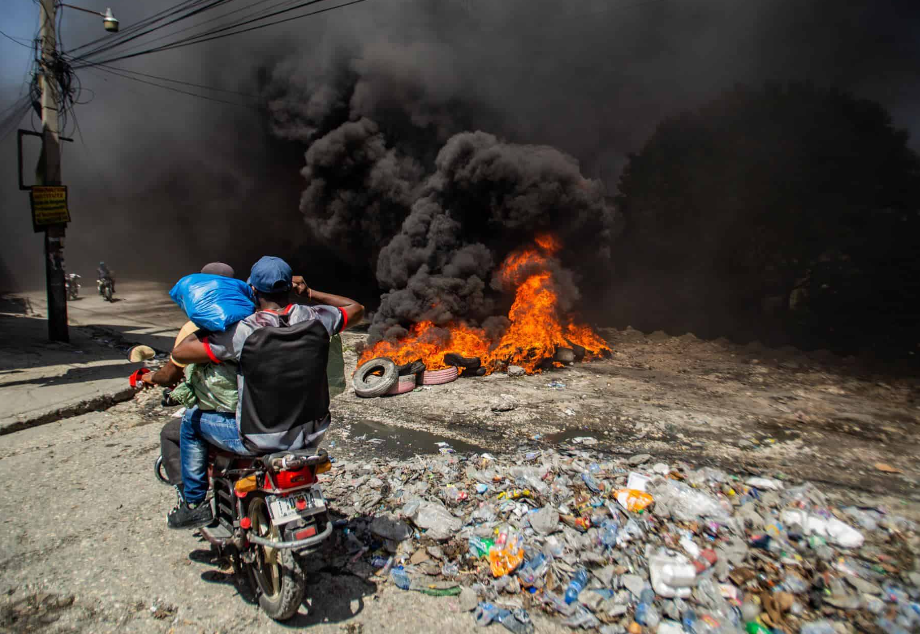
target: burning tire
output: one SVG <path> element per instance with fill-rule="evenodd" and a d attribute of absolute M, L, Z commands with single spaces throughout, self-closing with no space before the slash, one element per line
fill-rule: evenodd
<path fill-rule="evenodd" d="M 586 355 L 586 348 L 582 346 L 568 342 L 574 354 L 574 360 L 577 362 L 581 362 Z"/>
<path fill-rule="evenodd" d="M 463 357 L 462 355 L 455 353 L 447 353 L 444 357 L 445 364 L 471 370 L 478 369 L 481 365 L 481 359 L 478 357 Z"/>
<path fill-rule="evenodd" d="M 457 379 L 459 373 L 457 367 L 453 366 L 442 370 L 427 370 L 421 374 L 421 385 L 435 385 L 449 383 Z"/>
<path fill-rule="evenodd" d="M 368 361 L 355 372 L 353 383 L 356 395 L 365 398 L 371 398 L 380 396 L 388 392 L 398 382 L 397 366 L 389 359 L 380 357 Z"/>
<path fill-rule="evenodd" d="M 557 348 L 554 356 L 554 360 L 561 363 L 568 365 L 572 364 L 575 360 L 576 356 L 573 349 L 561 347 Z"/>
<path fill-rule="evenodd" d="M 402 377 L 410 375 L 414 375 L 426 371 L 426 366 L 420 359 L 397 367 L 398 375 Z"/>
<path fill-rule="evenodd" d="M 413 391 L 417 385 L 417 374 L 412 374 L 403 376 L 399 376 L 398 380 L 385 394 L 386 396 L 404 394 Z"/>

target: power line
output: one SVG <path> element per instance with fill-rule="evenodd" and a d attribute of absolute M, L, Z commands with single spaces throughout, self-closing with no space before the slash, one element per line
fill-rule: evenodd
<path fill-rule="evenodd" d="M 259 95 L 210 86 L 154 75 L 117 67 L 110 66 L 103 64 L 97 64 L 96 68 L 113 70 L 149 78 L 202 89 L 239 95 L 256 99 L 261 99 Z"/>
<path fill-rule="evenodd" d="M 32 44 L 26 44 L 18 40 L 30 41 L 25 38 L 18 38 L 11 36 L 4 32 L 0 30 L 0 35 L 2 35 L 11 41 L 21 46 L 32 49 Z"/>
<path fill-rule="evenodd" d="M 125 53 L 142 47 L 148 46 L 158 41 L 175 36 L 193 29 L 208 26 L 204 23 L 198 23 L 173 32 L 168 33 L 147 41 L 130 46 L 121 53 Z M 269 0 L 258 0 L 258 1 L 246 6 L 226 13 L 220 16 L 215 17 L 214 20 L 219 20 L 248 9 L 254 9 L 240 17 L 247 17 L 258 12 L 253 8 Z M 265 8 L 267 10 L 295 2 L 299 0 L 285 0 L 277 4 Z M 189 36 L 193 38 L 198 36 Z"/>
<path fill-rule="evenodd" d="M 258 110 L 255 106 L 248 104 L 223 100 L 176 88 L 171 87 L 122 74 L 108 69 L 98 64 L 95 68 L 102 71 L 122 78 L 160 88 L 174 92 L 202 99 L 209 101 L 251 109 Z"/>
<path fill-rule="evenodd" d="M 75 48 L 68 52 L 69 54 L 100 43 L 108 44 L 119 41 L 128 36 L 150 25 L 167 18 L 181 11 L 201 3 L 206 0 L 184 0 L 175 5 L 141 20 L 134 24 L 122 29 L 118 35 L 114 37 L 107 35 L 93 40 Z"/>
<path fill-rule="evenodd" d="M 248 32 L 320 14 L 364 2 L 368 0 L 354 0 L 303 14 L 230 32 L 225 32 L 235 28 L 260 21 L 274 16 L 328 0 L 310 0 L 294 7 L 269 14 L 260 18 L 218 29 L 159 47 L 103 60 L 96 62 L 87 62 L 77 67 L 83 67 L 109 63 L 153 53 L 198 44 Z"/>
<path fill-rule="evenodd" d="M 190 10 L 186 13 L 157 26 L 142 31 L 121 39 L 103 45 L 86 54 L 86 56 L 93 55 L 109 51 L 126 43 L 142 37 L 153 32 L 212 9 L 222 4 L 231 2 L 235 0 L 212 0 L 207 4 L 196 8 L 188 7 Z M 174 12 L 175 14 L 182 10 Z"/>

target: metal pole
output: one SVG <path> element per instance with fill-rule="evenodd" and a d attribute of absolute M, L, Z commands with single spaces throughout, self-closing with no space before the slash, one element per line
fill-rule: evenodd
<path fill-rule="evenodd" d="M 61 185 L 61 166 L 58 107 L 63 102 L 55 72 L 56 35 L 55 30 L 56 9 L 55 0 L 40 0 L 41 44 L 42 49 L 40 82 L 43 137 L 42 155 L 38 167 L 38 178 L 42 185 Z M 64 250 L 65 224 L 50 225 L 45 231 L 44 237 L 49 339 L 53 341 L 69 342 L 63 248 Z"/>

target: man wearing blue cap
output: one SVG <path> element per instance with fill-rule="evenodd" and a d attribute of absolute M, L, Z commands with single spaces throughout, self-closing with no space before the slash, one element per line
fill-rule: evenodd
<path fill-rule="evenodd" d="M 203 504 L 208 490 L 207 471 L 208 443 L 234 453 L 249 455 L 307 448 L 318 445 L 330 423 L 328 382 L 326 372 L 330 337 L 363 318 L 364 307 L 352 299 L 308 289 L 301 278 L 294 279 L 290 266 L 279 257 L 264 256 L 252 268 L 248 282 L 257 300 L 258 311 L 222 332 L 190 336 L 173 350 L 172 357 L 181 363 L 234 362 L 238 367 L 239 398 L 236 415 L 197 411 L 183 419 L 180 442 L 184 499 L 168 516 L 169 528 L 195 528 L 209 524 L 213 520 L 210 504 Z M 296 283 L 298 294 L 307 296 L 315 304 L 311 306 L 290 304 L 289 296 Z"/>

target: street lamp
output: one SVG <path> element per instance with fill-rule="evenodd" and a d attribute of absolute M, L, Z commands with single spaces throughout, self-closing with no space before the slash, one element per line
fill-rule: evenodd
<path fill-rule="evenodd" d="M 86 12 L 102 17 L 105 30 L 112 33 L 118 32 L 119 26 L 119 22 L 113 15 L 112 11 L 109 7 L 104 14 L 96 11 L 86 9 L 72 5 L 60 3 L 60 6 L 68 7 L 69 8 Z"/>

